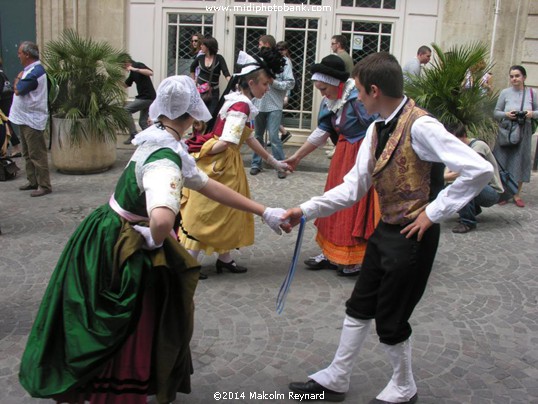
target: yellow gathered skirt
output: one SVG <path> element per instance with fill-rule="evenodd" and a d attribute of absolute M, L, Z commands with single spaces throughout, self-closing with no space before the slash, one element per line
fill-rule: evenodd
<path fill-rule="evenodd" d="M 252 214 L 228 207 L 214 201 L 195 191 L 184 188 L 181 206 L 181 215 L 182 219 L 178 234 L 179 241 L 186 249 L 203 251 L 207 254 L 215 253 L 224 253 L 233 249 L 248 246 L 254 244 L 254 219 Z M 250 199 L 250 191 L 240 151 L 240 146 L 250 133 L 250 131 L 244 131 L 240 145 L 230 145 L 224 152 L 213 155 L 206 154 L 219 139 L 214 138 L 206 142 L 197 157 L 197 166 L 211 178 L 232 189 Z"/>

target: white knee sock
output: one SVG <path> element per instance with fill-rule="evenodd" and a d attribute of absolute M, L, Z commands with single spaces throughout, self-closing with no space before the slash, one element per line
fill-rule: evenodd
<path fill-rule="evenodd" d="M 416 393 L 417 389 L 412 372 L 411 343 L 409 339 L 401 343 L 393 345 L 382 344 L 388 355 L 391 364 L 393 368 L 393 374 L 391 379 L 387 385 L 377 397 L 377 399 L 394 403 L 400 403 L 409 401 Z"/>
<path fill-rule="evenodd" d="M 309 376 L 309 378 L 314 380 L 324 387 L 337 392 L 346 392 L 349 390 L 350 378 L 355 360 L 365 339 L 368 334 L 372 320 L 360 320 L 346 315 L 344 321 L 339 345 L 336 352 L 334 359 L 329 367 Z"/>

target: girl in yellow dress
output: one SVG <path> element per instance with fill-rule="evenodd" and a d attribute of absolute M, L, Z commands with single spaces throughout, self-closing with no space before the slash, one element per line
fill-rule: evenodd
<path fill-rule="evenodd" d="M 209 134 L 186 141 L 197 160 L 197 166 L 211 178 L 249 198 L 250 192 L 240 152 L 241 144 L 246 143 L 251 149 L 279 171 L 284 171 L 289 168 L 286 164 L 278 161 L 265 150 L 255 137 L 249 125 L 258 112 L 250 100 L 255 97 L 260 99 L 268 90 L 273 77 L 282 70 L 283 60 L 277 51 L 268 49 L 254 57 L 240 51 L 237 64 L 243 67 L 239 73 L 233 76 L 238 85 L 238 91 L 232 92 L 224 97 L 224 103 L 218 114 L 213 130 Z M 202 249 L 206 254 L 217 253 L 216 270 L 220 274 L 224 268 L 234 273 L 245 273 L 247 268 L 237 265 L 230 255 L 230 250 L 254 244 L 254 223 L 253 214 L 226 208 L 195 191 L 187 190 L 183 196 L 181 211 L 182 220 L 178 235 L 180 241 L 193 257 L 197 258 Z"/>

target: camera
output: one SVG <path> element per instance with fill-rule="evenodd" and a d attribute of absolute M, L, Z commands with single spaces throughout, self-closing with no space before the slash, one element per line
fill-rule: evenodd
<path fill-rule="evenodd" d="M 525 123 L 526 116 L 527 112 L 525 111 L 516 111 L 515 114 L 516 120 L 519 126 L 520 125 L 524 125 Z"/>

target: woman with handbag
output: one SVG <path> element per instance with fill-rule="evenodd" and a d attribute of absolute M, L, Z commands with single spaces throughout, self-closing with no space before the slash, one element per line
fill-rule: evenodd
<path fill-rule="evenodd" d="M 500 122 L 497 140 L 494 150 L 494 154 L 500 165 L 513 175 L 518 183 L 518 192 L 512 197 L 517 207 L 526 207 L 520 195 L 523 182 L 530 182 L 531 160 L 532 119 L 538 119 L 538 99 L 533 89 L 525 86 L 527 76 L 525 68 L 519 65 L 514 65 L 509 68 L 510 87 L 501 91 L 494 112 L 494 118 Z"/>
<path fill-rule="evenodd" d="M 202 99 L 212 115 L 214 114 L 219 100 L 219 79 L 221 72 L 228 81 L 231 77 L 226 62 L 223 56 L 218 53 L 218 43 L 216 39 L 212 37 L 207 36 L 201 41 L 200 50 L 203 54 L 199 54 L 190 67 L 191 77 L 195 80 Z M 196 75 L 197 69 L 199 69 L 197 76 Z"/>

